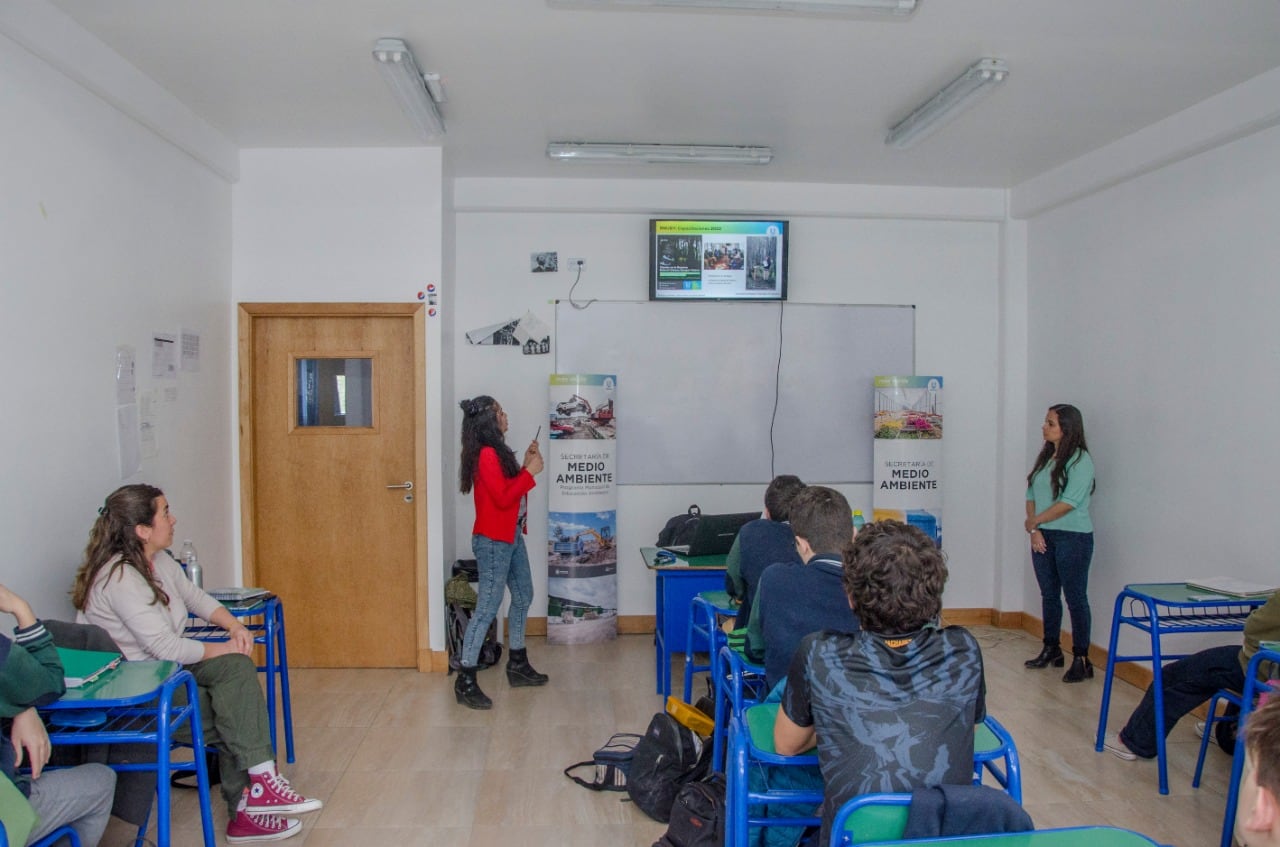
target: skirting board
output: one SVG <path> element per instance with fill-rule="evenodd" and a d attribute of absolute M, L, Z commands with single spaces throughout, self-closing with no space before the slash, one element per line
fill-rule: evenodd
<path fill-rule="evenodd" d="M 944 624 L 968 626 L 993 626 L 1004 629 L 1021 629 L 1038 638 L 1043 638 L 1043 624 L 1041 620 L 1025 612 L 1006 612 L 988 608 L 970 608 L 966 609 L 943 609 L 942 616 Z M 1115 667 L 1115 677 L 1144 691 L 1151 682 L 1152 674 L 1148 666 L 1124 661 Z M 617 631 L 621 634 L 652 634 L 655 630 L 655 618 L 650 615 L 619 615 Z M 547 625 L 546 617 L 529 617 L 526 626 L 526 635 L 545 637 Z M 430 657 L 430 672 L 448 672 L 447 652 L 432 651 Z M 1095 644 L 1090 646 L 1090 658 L 1095 665 L 1105 669 L 1107 658 L 1106 650 Z M 1070 651 L 1072 643 L 1070 633 L 1062 633 L 1063 650 Z M 424 663 L 420 658 L 419 670 L 425 670 Z M 1204 707 L 1196 712 L 1202 716 Z"/>

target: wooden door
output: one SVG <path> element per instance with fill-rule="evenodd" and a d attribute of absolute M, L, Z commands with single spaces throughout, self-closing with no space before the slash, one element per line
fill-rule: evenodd
<path fill-rule="evenodd" d="M 240 326 L 242 515 L 245 582 L 275 591 L 284 601 L 289 662 L 302 667 L 429 667 L 426 589 L 424 353 L 422 307 L 417 304 L 242 304 Z"/>

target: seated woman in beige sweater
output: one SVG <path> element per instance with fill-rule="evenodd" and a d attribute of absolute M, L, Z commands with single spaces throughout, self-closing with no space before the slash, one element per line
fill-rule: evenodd
<path fill-rule="evenodd" d="M 299 795 L 276 769 L 264 699 L 251 654 L 254 636 L 217 601 L 187 579 L 167 550 L 173 541 L 175 519 L 161 490 L 149 485 L 127 485 L 109 495 L 91 531 L 84 562 L 76 575 L 73 597 L 78 622 L 95 624 L 105 629 L 129 660 L 159 659 L 179 662 L 192 673 L 200 690 L 202 721 L 208 742 L 218 750 L 222 792 L 229 809 L 227 843 L 274 840 L 290 837 L 300 831 L 300 821 L 280 816 L 318 810 L 322 802 Z M 184 637 L 189 611 L 228 632 L 229 641 L 207 642 Z"/>

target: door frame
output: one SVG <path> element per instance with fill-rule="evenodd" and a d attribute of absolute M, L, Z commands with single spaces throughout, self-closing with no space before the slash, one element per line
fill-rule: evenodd
<path fill-rule="evenodd" d="M 430 648 L 427 516 L 426 383 L 426 340 L 424 303 L 277 303 L 243 302 L 238 304 L 238 410 L 241 540 L 243 583 L 253 585 L 256 579 L 254 474 L 253 341 L 256 320 L 273 318 L 370 317 L 412 317 L 413 323 L 414 396 L 414 470 L 419 496 L 414 497 L 415 548 L 414 589 L 415 601 L 415 648 L 418 671 L 432 671 L 432 657 Z"/>

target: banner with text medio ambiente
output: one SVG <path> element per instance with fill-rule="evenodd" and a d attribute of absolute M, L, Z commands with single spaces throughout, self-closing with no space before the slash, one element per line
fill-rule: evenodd
<path fill-rule="evenodd" d="M 549 386 L 549 447 L 545 462 L 549 487 L 547 549 L 548 596 L 547 641 L 554 644 L 588 643 L 614 639 L 617 635 L 617 531 L 615 375 L 590 374 L 552 374 Z"/>
<path fill-rule="evenodd" d="M 942 410 L 943 378 L 939 376 L 877 376 L 874 380 L 875 402 L 873 502 L 875 520 L 895 519 L 919 527 L 941 547 L 942 541 Z"/>

